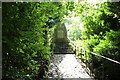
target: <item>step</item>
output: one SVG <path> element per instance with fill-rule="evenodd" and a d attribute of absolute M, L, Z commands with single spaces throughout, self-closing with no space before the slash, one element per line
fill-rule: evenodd
<path fill-rule="evenodd" d="M 64 52 L 65 53 L 70 52 L 74 52 L 73 49 L 55 49 L 54 52 Z"/>
<path fill-rule="evenodd" d="M 67 52 L 63 53 L 59 52 L 54 52 L 54 54 L 76 54 L 74 52 L 70 52 L 66 53 Z"/>

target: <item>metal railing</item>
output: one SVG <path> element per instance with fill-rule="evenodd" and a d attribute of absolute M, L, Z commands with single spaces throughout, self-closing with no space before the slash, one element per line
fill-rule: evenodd
<path fill-rule="evenodd" d="M 92 52 L 81 47 L 77 47 L 72 41 L 70 41 L 73 45 L 74 47 L 75 45 L 75 52 L 77 48 L 81 49 L 90 53 L 96 56 L 98 56 L 110 61 L 116 63 L 120 65 L 120 62 L 110 58 L 104 56 L 96 53 L 94 52 Z"/>
<path fill-rule="evenodd" d="M 94 64 L 94 61 L 95 59 L 94 59 L 96 55 L 98 57 L 105 59 L 103 61 L 105 61 L 106 60 L 109 61 L 109 63 L 113 64 L 114 65 L 120 66 L 120 62 L 113 59 L 112 59 L 108 57 L 105 57 L 105 56 L 98 54 L 94 52 L 92 52 L 81 47 L 79 47 L 74 44 L 74 42 L 71 41 L 69 42 L 71 43 L 75 51 L 77 52 L 78 49 L 79 51 L 83 52 L 84 51 L 84 54 L 83 53 L 79 53 L 79 55 L 80 57 L 79 58 L 87 65 L 86 68 L 91 67 L 90 71 L 91 70 L 91 72 L 88 74 L 93 77 L 93 74 L 94 74 L 94 70 L 95 69 L 94 66 L 91 66 L 91 63 L 92 63 L 92 65 Z M 102 76 L 100 80 L 106 80 L 106 78 L 105 78 L 106 76 L 104 75 L 105 74 L 105 70 L 104 67 L 101 65 L 102 66 L 96 69 L 100 69 L 101 70 L 101 75 Z M 87 55 L 91 55 L 92 62 L 91 63 L 87 59 L 88 59 L 88 57 L 91 57 Z M 84 56 L 85 58 L 84 60 L 82 56 Z M 115 69 L 115 67 L 112 68 L 112 69 Z M 110 62 L 113 62 L 113 63 Z M 115 64 L 114 64 L 115 63 Z M 95 75 L 94 76 L 95 76 Z"/>

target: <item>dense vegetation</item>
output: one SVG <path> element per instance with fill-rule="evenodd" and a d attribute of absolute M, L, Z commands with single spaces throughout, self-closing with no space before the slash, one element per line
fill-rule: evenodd
<path fill-rule="evenodd" d="M 51 48 L 52 41 L 52 37 L 54 29 L 54 27 L 53 27 L 57 22 L 62 21 L 63 17 L 63 16 L 67 14 L 67 9 L 69 9 L 69 7 L 70 3 L 56 2 L 14 2 L 12 2 L 7 3 L 3 3 L 2 6 L 2 15 L 3 13 L 2 20 L 2 43 L 3 47 L 2 51 L 3 57 L 2 56 L 3 66 L 3 79 L 7 79 L 11 78 L 16 80 L 17 79 L 39 79 L 44 78 L 45 72 L 46 71 L 50 61 L 50 58 L 52 54 L 52 46 Z"/>
<path fill-rule="evenodd" d="M 11 78 L 14 79 L 38 79 L 44 78 L 45 73 L 47 70 L 51 57 L 53 53 L 52 44 L 53 46 L 52 41 L 55 25 L 57 22 L 61 22 L 63 19 L 65 14 L 68 18 L 74 17 L 79 17 L 79 19 L 70 21 L 70 18 L 68 21 L 66 20 L 63 22 L 73 25 L 68 25 L 72 28 L 68 31 L 69 35 L 69 39 L 71 39 L 77 47 L 81 47 L 85 48 L 85 49 L 110 58 L 116 60 L 120 62 L 120 2 L 108 2 L 95 4 L 87 2 L 82 1 L 82 2 L 75 3 L 71 2 L 37 2 L 25 2 L 3 3 L 2 6 L 2 47 L 3 77 L 5 79 Z M 95 75 L 99 80 L 111 80 L 116 79 L 114 80 L 119 80 L 120 72 L 120 65 L 115 63 L 113 63 L 100 57 L 95 56 L 90 54 L 90 53 L 80 49 L 81 48 L 77 48 L 77 56 L 79 56 L 89 67 Z"/>
<path fill-rule="evenodd" d="M 78 39 L 74 40 L 76 42 L 74 42 L 77 47 L 82 47 L 85 49 L 110 58 L 116 60 L 120 62 L 120 2 L 113 2 L 95 3 L 97 4 L 86 2 L 81 2 L 77 4 L 76 5 L 74 11 L 75 18 L 77 16 L 81 17 L 79 21 L 83 24 L 81 26 L 79 25 L 79 27 L 82 27 L 81 31 L 81 37 L 78 42 Z M 79 48 L 77 48 L 77 55 L 80 56 L 83 61 L 90 67 L 92 71 L 95 75 L 98 78 L 104 80 L 114 80 L 112 79 L 119 80 L 120 78 L 119 79 L 120 74 L 120 65 L 104 59 L 100 57 L 92 55 L 88 52 L 84 51 L 86 50 L 82 50 Z M 75 33 L 74 38 L 77 38 L 80 34 L 77 33 L 77 36 Z M 72 14 L 73 16 L 73 13 Z"/>

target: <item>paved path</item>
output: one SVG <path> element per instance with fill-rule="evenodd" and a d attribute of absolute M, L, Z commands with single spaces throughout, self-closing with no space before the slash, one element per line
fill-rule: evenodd
<path fill-rule="evenodd" d="M 91 78 L 87 73 L 81 64 L 83 64 L 75 58 L 74 54 L 54 54 L 52 62 L 50 65 L 49 71 L 47 75 L 49 79 L 50 78 L 88 78 L 90 79 L 86 79 L 89 80 L 93 80 L 91 79 L 90 78 Z"/>

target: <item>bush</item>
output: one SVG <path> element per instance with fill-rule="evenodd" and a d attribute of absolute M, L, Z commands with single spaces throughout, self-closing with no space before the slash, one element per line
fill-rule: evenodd
<path fill-rule="evenodd" d="M 51 31 L 54 22 L 51 22 L 51 17 L 52 19 L 56 18 L 61 21 L 63 17 L 64 13 L 65 15 L 67 11 L 65 13 L 64 9 L 65 5 L 63 3 L 59 3 L 53 2 L 54 3 L 44 2 L 12 2 L 10 3 L 3 3 L 2 6 L 3 6 L 2 11 L 3 17 L 2 15 L 3 26 L 2 24 L 3 30 L 2 35 L 3 55 L 2 59 L 3 63 L 3 79 L 10 79 L 8 78 L 17 79 L 39 79 L 44 78 L 45 72 L 46 71 L 49 64 L 50 59 L 52 52 L 52 47 L 49 45 L 52 45 L 52 39 L 53 31 Z"/>

